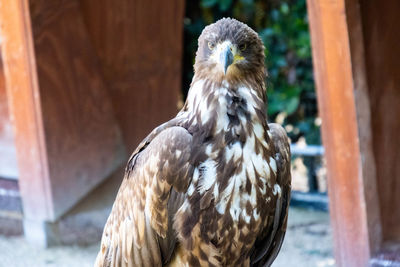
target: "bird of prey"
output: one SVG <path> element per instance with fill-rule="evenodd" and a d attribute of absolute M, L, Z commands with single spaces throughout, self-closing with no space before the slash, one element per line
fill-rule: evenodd
<path fill-rule="evenodd" d="M 264 46 L 257 33 L 245 24 L 234 19 L 224 18 L 206 27 L 199 38 L 194 68 L 195 74 L 185 104 L 176 117 L 154 129 L 135 150 L 127 164 L 125 175 L 103 233 L 100 250 L 96 260 L 95 266 L 270 266 L 279 252 L 286 230 L 291 185 L 290 164 L 290 150 L 287 136 L 282 126 L 267 123 L 265 83 Z"/>

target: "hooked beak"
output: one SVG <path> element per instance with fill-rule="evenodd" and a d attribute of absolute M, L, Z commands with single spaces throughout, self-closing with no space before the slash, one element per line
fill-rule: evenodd
<path fill-rule="evenodd" d="M 229 66 L 233 63 L 234 59 L 233 53 L 232 53 L 231 49 L 231 45 L 227 45 L 221 52 L 220 55 L 219 62 L 223 68 L 224 70 L 224 74 L 226 75 L 227 70 Z"/>

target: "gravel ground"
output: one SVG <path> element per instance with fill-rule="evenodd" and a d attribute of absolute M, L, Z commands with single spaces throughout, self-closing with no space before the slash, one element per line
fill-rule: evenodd
<path fill-rule="evenodd" d="M 333 256 L 333 246 L 332 233 L 329 220 L 329 213 L 304 209 L 291 207 L 289 213 L 288 230 L 280 253 L 274 263 L 272 267 L 322 267 L 335 266 L 335 262 Z"/>
<path fill-rule="evenodd" d="M 274 267 L 288 267 L 293 266 L 298 267 L 302 266 L 309 267 L 322 267 L 335 265 L 332 253 L 332 245 L 331 230 L 329 224 L 329 217 L 328 213 L 297 208 L 290 208 L 288 230 L 283 247 L 273 266 Z M 72 266 L 92 266 L 99 247 L 98 243 L 84 247 L 72 246 L 62 246 L 45 249 L 37 248 L 29 244 L 21 237 L 6 237 L 0 236 L 0 266 L 10 267 L 43 266 L 71 267 Z"/>

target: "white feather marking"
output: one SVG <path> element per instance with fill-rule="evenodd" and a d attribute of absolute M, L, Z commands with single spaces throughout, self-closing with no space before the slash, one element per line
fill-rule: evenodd
<path fill-rule="evenodd" d="M 200 114 L 201 120 L 202 123 L 204 124 L 211 118 L 212 112 L 209 112 L 209 108 L 207 102 L 207 97 L 203 97 L 203 98 L 198 106 Z"/>
<path fill-rule="evenodd" d="M 227 89 L 225 88 L 220 88 L 215 91 L 217 91 L 219 95 L 218 99 L 219 105 L 218 104 L 217 114 L 218 118 L 217 119 L 216 130 L 217 132 L 222 131 L 226 131 L 228 130 L 229 120 L 227 113 L 227 103 L 226 99 Z M 212 112 L 207 112 L 210 113 Z"/>
<path fill-rule="evenodd" d="M 239 216 L 242 210 L 240 206 L 240 196 L 234 196 L 232 200 L 230 211 L 230 214 L 232 218 L 234 221 L 238 221 L 239 220 Z M 236 194 L 236 189 L 235 192 Z"/>
<path fill-rule="evenodd" d="M 246 168 L 248 176 L 248 177 L 252 183 L 255 183 L 255 173 L 254 168 L 252 164 L 247 164 Z"/>
<path fill-rule="evenodd" d="M 235 183 L 233 184 L 235 185 L 231 194 L 232 194 L 232 200 L 230 209 L 230 213 L 234 221 L 238 221 L 239 220 L 239 216 L 241 213 L 243 209 L 242 205 L 242 198 L 241 191 L 240 187 L 244 184 L 246 183 L 247 176 L 246 178 L 245 168 L 242 168 L 242 169 L 239 174 L 236 175 L 232 177 L 231 183 Z"/>
<path fill-rule="evenodd" d="M 248 170 L 248 172 L 254 172 L 254 170 L 251 170 L 252 166 L 255 165 L 254 160 L 258 160 L 256 159 L 257 153 L 256 155 L 254 151 L 255 143 L 255 139 L 253 134 L 251 134 L 247 139 L 245 144 L 243 148 L 243 152 L 244 166 L 247 166 Z M 250 181 L 253 183 L 255 182 L 255 176 L 254 176 L 249 177 L 253 180 Z"/>
<path fill-rule="evenodd" d="M 202 99 L 201 94 L 202 94 L 202 90 L 204 86 L 204 80 L 197 80 L 193 85 L 188 94 L 187 100 L 188 102 L 188 107 L 189 111 L 193 112 L 193 110 L 197 104 L 196 105 L 197 99 Z"/>
<path fill-rule="evenodd" d="M 278 192 L 279 197 L 281 194 L 281 187 L 277 184 L 275 184 L 273 189 L 273 193 L 275 196 Z"/>
<path fill-rule="evenodd" d="M 277 170 L 277 167 L 276 162 L 274 158 L 270 157 L 269 160 L 269 165 L 274 173 L 276 174 Z"/>
<path fill-rule="evenodd" d="M 227 201 L 221 201 L 221 200 L 217 203 L 216 208 L 217 212 L 222 215 L 225 214 L 226 207 Z"/>
<path fill-rule="evenodd" d="M 254 209 L 253 212 L 253 216 L 255 220 L 258 220 L 260 217 L 260 213 L 257 212 L 257 209 Z"/>
<path fill-rule="evenodd" d="M 218 183 L 215 183 L 213 192 L 214 198 L 214 199 L 218 199 L 219 193 L 218 187 Z"/>
<path fill-rule="evenodd" d="M 246 213 L 245 212 L 243 217 L 246 223 L 249 224 L 251 219 L 251 216 L 250 215 L 246 215 L 248 214 Z"/>
<path fill-rule="evenodd" d="M 208 95 L 202 95 L 205 93 L 203 89 L 204 89 L 205 80 L 197 80 L 193 85 L 189 91 L 188 96 L 187 102 L 188 104 L 188 112 L 194 114 L 199 112 L 202 123 L 206 123 L 211 117 L 212 113 L 210 111 L 209 113 L 209 108 L 207 102 Z"/>
<path fill-rule="evenodd" d="M 265 148 L 269 149 L 269 146 L 266 141 L 264 137 L 264 129 L 262 125 L 263 124 L 257 123 L 256 122 L 253 126 L 254 132 L 257 138 Z"/>
<path fill-rule="evenodd" d="M 266 186 L 267 182 L 265 178 L 261 177 L 260 176 L 260 180 L 262 181 L 262 188 L 260 188 L 260 191 L 263 195 L 266 194 Z"/>
<path fill-rule="evenodd" d="M 250 202 L 253 207 L 255 207 L 257 203 L 256 194 L 256 189 L 255 185 L 252 185 L 250 197 Z"/>
<path fill-rule="evenodd" d="M 180 157 L 180 156 L 182 152 L 182 151 L 177 149 L 175 152 L 176 157 Z"/>
<path fill-rule="evenodd" d="M 225 157 L 227 162 L 233 158 L 234 161 L 238 160 L 242 155 L 242 150 L 241 146 L 239 142 L 235 142 L 233 145 L 225 147 Z"/>
<path fill-rule="evenodd" d="M 254 133 L 258 139 L 264 139 L 264 131 L 263 127 L 260 123 L 256 123 L 253 125 Z"/>
<path fill-rule="evenodd" d="M 192 194 L 193 194 L 195 189 L 193 185 L 193 183 L 191 183 L 187 191 L 188 196 L 192 196 Z"/>
<path fill-rule="evenodd" d="M 211 159 L 207 159 L 207 160 L 199 165 L 199 169 L 203 170 L 202 171 L 202 175 L 200 178 L 198 186 L 198 190 L 200 194 L 202 194 L 211 188 L 211 186 L 215 183 L 217 174 L 216 171 L 216 162 Z"/>
<path fill-rule="evenodd" d="M 197 182 L 199 178 L 199 172 L 198 168 L 195 168 L 193 174 L 193 178 L 192 179 L 194 183 L 198 183 Z"/>
<path fill-rule="evenodd" d="M 216 205 L 216 210 L 221 214 L 225 214 L 226 207 L 230 196 L 232 193 L 234 182 L 230 181 L 229 181 L 227 186 L 224 191 L 220 194 L 220 198 L 217 204 Z"/>
<path fill-rule="evenodd" d="M 238 90 L 239 95 L 244 99 L 246 100 L 247 106 L 247 110 L 254 116 L 256 116 L 255 109 L 255 108 L 257 105 L 254 99 L 255 97 L 258 98 L 256 95 L 251 93 L 251 89 L 250 89 L 246 87 L 239 87 Z"/>
<path fill-rule="evenodd" d="M 253 164 L 256 170 L 259 175 L 265 177 L 269 177 L 270 175 L 267 161 L 265 161 L 261 155 L 253 153 L 251 157 L 252 161 Z"/>
<path fill-rule="evenodd" d="M 212 153 L 213 145 L 211 144 L 209 144 L 206 148 L 205 152 L 209 157 Z"/>

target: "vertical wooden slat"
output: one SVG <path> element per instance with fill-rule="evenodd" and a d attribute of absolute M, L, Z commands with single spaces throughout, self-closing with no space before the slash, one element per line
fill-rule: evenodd
<path fill-rule="evenodd" d="M 49 177 L 48 160 L 46 152 L 38 83 L 36 72 L 36 66 L 32 40 L 31 28 L 28 4 L 27 0 L 18 0 L 14 1 L 0 1 L 0 17 L 2 26 L 1 31 L 3 40 L 2 49 L 2 53 L 4 61 L 4 71 L 6 80 L 7 94 L 9 99 L 10 109 L 15 130 L 16 144 L 17 149 L 20 153 L 17 154 L 20 173 L 19 182 L 21 194 L 23 198 L 24 212 L 25 216 L 43 219 L 53 217 L 53 211 Z"/>
<path fill-rule="evenodd" d="M 307 0 L 312 42 L 314 69 L 317 88 L 319 109 L 323 121 L 322 128 L 323 141 L 326 148 L 326 154 L 328 169 L 328 180 L 330 203 L 330 208 L 335 244 L 335 252 L 338 266 L 368 266 L 371 252 L 365 194 L 367 193 L 365 181 L 363 175 L 363 160 L 360 150 L 360 142 L 357 124 L 357 114 L 354 94 L 355 86 L 352 68 L 352 58 L 349 40 L 349 31 L 344 0 L 321 1 L 315 0 Z"/>
<path fill-rule="evenodd" d="M 349 43 L 351 58 L 354 94 L 356 109 L 359 144 L 359 148 L 361 157 L 361 169 L 365 202 L 366 215 L 368 230 L 370 253 L 373 254 L 380 248 L 382 240 L 382 230 L 380 209 L 379 196 L 377 185 L 377 181 L 376 158 L 373 147 L 374 142 L 373 137 L 372 112 L 370 106 L 369 84 L 367 78 L 366 54 L 365 53 L 363 27 L 364 22 L 361 16 L 360 4 L 360 0 L 346 0 L 346 14 L 347 26 L 349 34 Z"/>
<path fill-rule="evenodd" d="M 360 0 L 361 14 L 363 25 L 366 65 L 369 88 L 371 117 L 373 133 L 373 145 L 376 161 L 378 194 L 380 202 L 383 236 L 384 241 L 396 241 L 400 243 L 400 136 L 400 54 L 400 33 L 398 24 L 400 8 L 400 1 L 396 0 L 379 1 L 375 0 Z"/>

